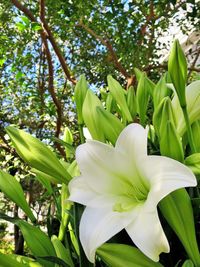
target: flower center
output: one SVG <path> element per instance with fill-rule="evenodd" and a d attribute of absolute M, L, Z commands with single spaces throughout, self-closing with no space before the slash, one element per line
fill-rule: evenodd
<path fill-rule="evenodd" d="M 146 200 L 148 196 L 149 190 L 149 186 L 148 188 L 141 183 L 139 186 L 127 185 L 126 190 L 123 195 L 119 196 L 118 201 L 114 204 L 113 209 L 113 211 L 121 212 L 125 212 L 129 211 L 140 204 L 143 204 Z"/>

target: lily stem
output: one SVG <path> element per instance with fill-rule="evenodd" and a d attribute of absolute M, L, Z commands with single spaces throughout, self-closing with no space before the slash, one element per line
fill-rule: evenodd
<path fill-rule="evenodd" d="M 195 146 L 192 132 L 190 123 L 188 114 L 187 110 L 187 106 L 183 106 L 181 107 L 183 112 L 186 125 L 188 138 L 189 143 L 192 153 L 196 153 L 196 149 Z"/>
<path fill-rule="evenodd" d="M 81 143 L 82 145 L 85 141 L 85 138 L 83 132 L 83 126 L 84 125 L 80 124 L 78 126 L 80 138 Z"/>

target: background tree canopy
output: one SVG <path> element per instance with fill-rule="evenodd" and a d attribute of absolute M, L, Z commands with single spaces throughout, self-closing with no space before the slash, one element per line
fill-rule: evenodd
<path fill-rule="evenodd" d="M 5 136 L 4 127 L 9 124 L 14 124 L 21 128 L 26 128 L 40 138 L 48 138 L 54 134 L 58 138 L 66 125 L 76 131 L 76 119 L 74 115 L 73 93 L 76 82 L 79 76 L 84 72 L 90 85 L 95 89 L 106 85 L 106 75 L 113 74 L 124 86 L 135 85 L 134 67 L 139 68 L 156 80 L 156 74 L 165 71 L 166 67 L 165 63 L 160 61 L 160 53 L 164 48 L 169 49 L 171 43 L 159 41 L 168 28 L 176 23 L 186 35 L 193 31 L 198 32 L 200 23 L 199 24 L 198 4 L 194 1 L 136 1 L 61 1 L 44 0 L 34 1 L 2 0 L 0 4 L 0 23 L 1 27 L 0 46 L 1 103 L 0 126 L 1 147 L 10 153 Z M 199 56 L 199 50 L 194 51 L 194 60 L 189 64 L 191 70 L 200 71 L 195 65 Z M 56 142 L 57 149 L 63 154 L 63 148 Z"/>

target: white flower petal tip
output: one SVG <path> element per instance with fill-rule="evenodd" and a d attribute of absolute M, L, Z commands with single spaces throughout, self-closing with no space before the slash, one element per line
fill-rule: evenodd
<path fill-rule="evenodd" d="M 128 125 L 121 133 L 118 138 L 116 142 L 116 149 L 122 150 L 128 153 L 129 153 L 130 156 L 138 154 L 139 155 L 146 155 L 147 153 L 147 144 L 148 126 L 145 130 L 140 124 L 135 123 L 131 123 L 133 124 Z"/>
<path fill-rule="evenodd" d="M 80 203 L 86 206 L 80 222 L 80 239 L 86 255 L 91 262 L 95 262 L 95 255 L 96 249 L 120 231 L 125 228 L 133 241 L 140 250 L 151 259 L 155 261 L 159 261 L 159 254 L 163 252 L 169 252 L 169 245 L 166 237 L 161 225 L 157 212 L 157 206 L 160 200 L 175 190 L 189 186 L 196 186 L 196 179 L 192 172 L 183 164 L 167 157 L 159 156 L 147 156 L 147 140 L 148 128 L 144 129 L 141 125 L 133 123 L 126 127 L 119 136 L 115 147 L 96 141 L 90 140 L 77 148 L 76 155 L 76 159 L 82 175 L 72 179 L 69 184 L 69 189 L 70 195 L 69 200 Z"/>

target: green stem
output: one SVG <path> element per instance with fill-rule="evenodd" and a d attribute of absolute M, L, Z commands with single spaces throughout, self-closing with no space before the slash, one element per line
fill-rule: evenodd
<path fill-rule="evenodd" d="M 188 138 L 189 143 L 192 153 L 196 153 L 196 149 L 195 146 L 192 132 L 190 123 L 188 114 L 187 110 L 187 106 L 183 106 L 181 107 L 183 112 L 186 125 Z"/>
<path fill-rule="evenodd" d="M 54 191 L 52 195 L 57 209 L 57 213 L 59 217 L 58 219 L 61 220 L 61 209 L 59 205 L 56 197 L 55 193 Z"/>
<path fill-rule="evenodd" d="M 81 144 L 85 143 L 85 138 L 83 132 L 83 125 L 79 124 L 78 126 L 80 138 Z"/>

